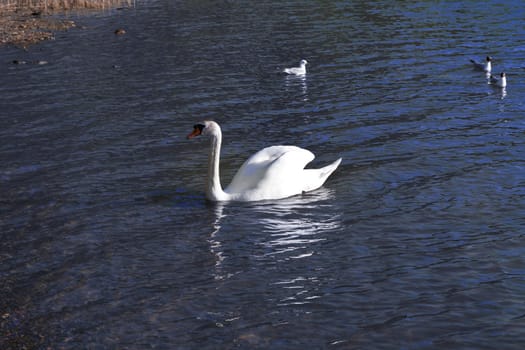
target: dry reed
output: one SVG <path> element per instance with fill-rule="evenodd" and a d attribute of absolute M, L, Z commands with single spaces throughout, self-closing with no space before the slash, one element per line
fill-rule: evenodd
<path fill-rule="evenodd" d="M 0 0 L 0 7 L 8 8 L 31 9 L 37 9 L 45 11 L 54 11 L 82 9 L 103 9 L 112 8 L 120 6 L 131 6 L 135 2 L 132 0 Z"/>

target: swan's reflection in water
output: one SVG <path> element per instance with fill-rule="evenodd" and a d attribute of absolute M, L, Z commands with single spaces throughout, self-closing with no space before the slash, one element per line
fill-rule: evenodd
<path fill-rule="evenodd" d="M 221 229 L 221 221 L 225 217 L 223 213 L 226 203 L 219 202 L 215 204 L 214 212 L 215 210 L 215 220 L 212 226 L 213 229 L 208 240 L 210 244 L 210 249 L 211 253 L 215 256 L 215 267 L 216 273 L 214 273 L 214 279 L 223 279 L 224 277 L 220 271 L 221 271 L 222 264 L 224 259 L 221 241 L 217 237 L 217 236 Z"/>
<path fill-rule="evenodd" d="M 267 248 L 270 248 L 265 255 L 277 255 L 286 253 L 286 259 L 294 259 L 306 257 L 312 255 L 313 251 L 309 247 L 310 244 L 322 241 L 328 239 L 321 233 L 329 231 L 336 230 L 340 225 L 337 215 L 333 216 L 330 213 L 330 204 L 322 202 L 329 199 L 331 194 L 327 189 L 314 194 L 309 197 L 298 199 L 289 199 L 270 206 L 263 206 L 259 209 L 266 214 L 260 221 L 265 228 L 269 233 L 268 240 L 262 244 Z M 318 210 L 320 207 L 325 209 L 326 215 L 319 215 Z M 297 252 L 293 254 L 289 253 Z"/>
<path fill-rule="evenodd" d="M 271 275 L 277 279 L 270 283 L 288 288 L 295 288 L 297 282 L 315 282 L 315 277 L 307 276 L 309 269 L 303 269 L 307 265 L 306 260 L 317 254 L 320 246 L 318 243 L 329 239 L 329 233 L 341 229 L 342 224 L 340 216 L 334 212 L 333 204 L 334 200 L 334 192 L 326 188 L 322 188 L 310 193 L 272 202 L 242 203 L 218 203 L 214 206 L 215 218 L 209 240 L 210 250 L 215 260 L 215 265 L 213 273 L 216 280 L 224 280 L 242 272 L 247 261 L 257 269 L 264 270 L 271 266 L 278 264 L 288 268 L 301 266 L 296 273 L 283 279 L 280 275 Z"/>
<path fill-rule="evenodd" d="M 301 93 L 302 101 L 308 101 L 308 94 L 307 79 L 306 75 L 287 75 L 285 78 L 285 86 L 287 91 L 300 91 Z"/>

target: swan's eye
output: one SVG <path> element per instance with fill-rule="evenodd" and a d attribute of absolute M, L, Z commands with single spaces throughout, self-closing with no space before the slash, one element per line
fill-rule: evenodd
<path fill-rule="evenodd" d="M 188 135 L 187 138 L 189 139 L 194 137 L 197 136 L 201 135 L 203 130 L 205 127 L 205 125 L 201 124 L 196 124 L 195 123 L 193 132 Z"/>

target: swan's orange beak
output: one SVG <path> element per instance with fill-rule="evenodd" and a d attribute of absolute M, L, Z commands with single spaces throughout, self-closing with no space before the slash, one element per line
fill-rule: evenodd
<path fill-rule="evenodd" d="M 191 133 L 187 135 L 187 139 L 190 139 L 195 137 L 201 135 L 202 129 L 196 126 L 195 128 L 194 126 L 194 130 Z"/>

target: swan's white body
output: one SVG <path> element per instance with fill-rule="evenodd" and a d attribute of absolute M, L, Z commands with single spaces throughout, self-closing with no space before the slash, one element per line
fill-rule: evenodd
<path fill-rule="evenodd" d="M 493 84 L 499 87 L 504 88 L 507 86 L 506 75 L 504 72 L 501 72 L 499 80 L 498 78 L 491 75 L 490 76 L 490 80 L 491 84 Z"/>
<path fill-rule="evenodd" d="M 206 121 L 201 124 L 195 125 L 194 132 L 187 136 L 189 138 L 203 134 L 211 137 L 211 148 L 208 163 L 208 174 L 206 194 L 207 198 L 212 201 L 253 201 L 279 199 L 288 197 L 319 188 L 341 162 L 341 158 L 330 164 L 320 169 L 303 169 L 307 164 L 315 158 L 313 152 L 294 146 L 273 146 L 265 148 L 251 156 L 239 169 L 228 187 L 223 190 L 220 181 L 219 168 L 222 133 L 218 123 L 211 121 Z"/>
<path fill-rule="evenodd" d="M 306 73 L 306 64 L 308 64 L 308 62 L 304 59 L 300 61 L 300 66 L 298 67 L 286 68 L 285 67 L 284 72 L 288 74 L 299 75 L 305 75 Z"/>
<path fill-rule="evenodd" d="M 487 73 L 490 73 L 491 71 L 491 62 L 492 58 L 489 56 L 487 56 L 485 62 L 478 62 L 472 59 L 470 60 L 476 69 L 481 70 Z"/>

